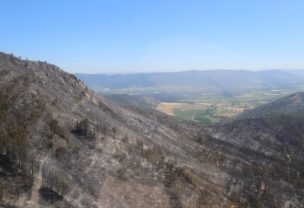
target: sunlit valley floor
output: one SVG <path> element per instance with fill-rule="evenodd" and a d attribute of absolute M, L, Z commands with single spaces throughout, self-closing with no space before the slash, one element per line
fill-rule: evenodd
<path fill-rule="evenodd" d="M 143 108 L 152 108 L 171 116 L 180 119 L 199 122 L 206 125 L 213 125 L 229 118 L 234 117 L 246 110 L 252 109 L 256 107 L 293 93 L 304 90 L 304 72 L 297 70 L 285 71 L 273 70 L 256 72 L 244 71 L 215 70 L 213 71 L 193 71 L 166 73 L 144 74 L 120 75 L 97 75 L 75 74 L 82 79 L 93 89 L 110 100 L 123 106 L 135 106 Z"/>

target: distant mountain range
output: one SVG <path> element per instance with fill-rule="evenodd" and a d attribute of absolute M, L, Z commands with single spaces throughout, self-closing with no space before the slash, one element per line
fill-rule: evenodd
<path fill-rule="evenodd" d="M 176 72 L 156 73 L 122 74 L 111 75 L 103 74 L 75 74 L 78 78 L 82 80 L 91 88 L 98 92 L 105 92 L 123 89 L 142 88 L 167 89 L 174 89 L 179 88 L 183 91 L 188 90 L 195 91 L 219 91 L 223 93 L 232 94 L 249 91 L 249 90 L 292 88 L 304 84 L 304 70 L 274 70 L 256 71 L 234 70 L 209 70 L 205 71 L 192 71 Z"/>

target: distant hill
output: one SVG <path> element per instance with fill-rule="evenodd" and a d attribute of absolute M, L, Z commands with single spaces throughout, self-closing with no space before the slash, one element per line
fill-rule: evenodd
<path fill-rule="evenodd" d="M 304 71 L 298 70 L 291 70 L 287 71 L 281 70 L 249 71 L 241 70 L 207 70 L 205 71 L 189 71 L 179 72 L 157 73 L 150 73 L 128 74 L 124 75 L 120 74 L 113 75 L 99 74 L 76 74 L 76 76 L 82 80 L 91 88 L 99 92 L 104 92 L 121 89 L 144 88 L 174 89 L 179 88 L 184 90 L 188 89 L 200 91 L 221 91 L 222 93 L 233 94 L 250 90 L 290 88 L 303 84 L 304 80 Z"/>
<path fill-rule="evenodd" d="M 245 111 L 245 112 L 238 116 L 238 118 L 257 118 L 264 117 L 277 116 L 281 115 L 290 116 L 303 117 L 304 115 L 304 92 L 298 92 L 274 101 L 260 106 L 254 109 Z"/>

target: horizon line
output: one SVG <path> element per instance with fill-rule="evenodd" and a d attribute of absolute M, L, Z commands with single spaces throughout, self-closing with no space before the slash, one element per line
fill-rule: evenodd
<path fill-rule="evenodd" d="M 254 72 L 273 71 L 303 71 L 304 69 L 274 69 L 268 68 L 270 69 L 258 69 L 254 70 L 250 69 L 192 69 L 188 70 L 172 71 L 151 71 L 131 72 L 133 71 L 127 72 L 102 72 L 92 73 L 78 72 L 70 73 L 77 75 L 77 74 L 88 75 L 125 75 L 144 74 L 157 74 L 174 73 L 193 72 L 198 72 L 222 71 L 235 71 L 250 72 Z"/>

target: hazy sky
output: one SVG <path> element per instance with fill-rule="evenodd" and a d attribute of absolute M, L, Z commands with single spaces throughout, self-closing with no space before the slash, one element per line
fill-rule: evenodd
<path fill-rule="evenodd" d="M 136 0 L 0 0 L 0 51 L 17 54 L 25 58 L 45 60 L 60 66 L 70 72 L 78 72 L 97 73 L 110 72 L 114 73 L 123 72 L 173 71 L 200 69 L 249 69 L 253 70 L 278 68 L 283 69 L 304 68 L 304 0 Z"/>

